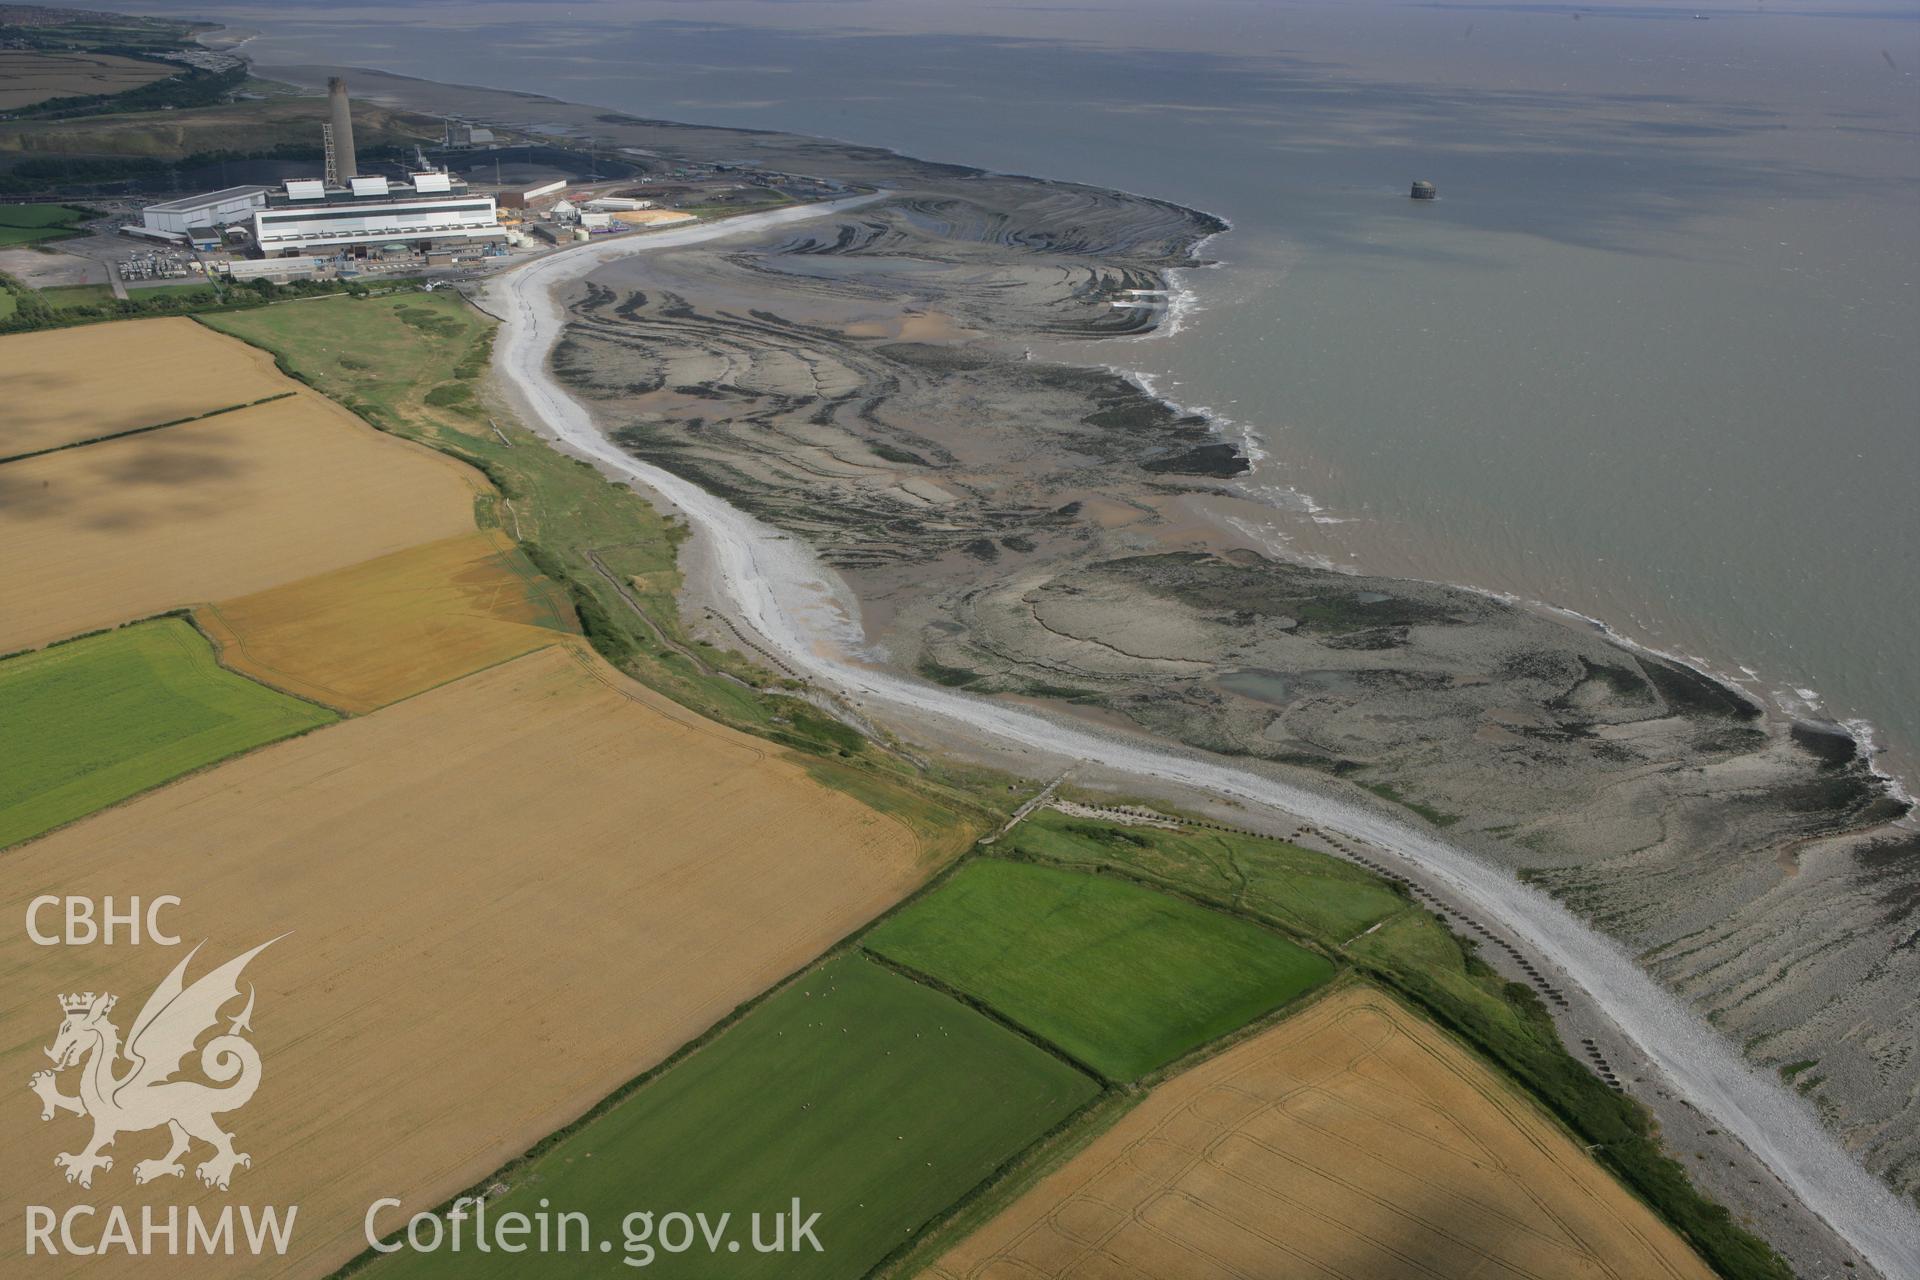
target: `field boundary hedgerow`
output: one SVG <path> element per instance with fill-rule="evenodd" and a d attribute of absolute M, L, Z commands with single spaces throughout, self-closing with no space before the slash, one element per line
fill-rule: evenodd
<path fill-rule="evenodd" d="M 298 391 L 285 391 L 243 403 L 221 407 L 206 412 L 151 425 L 138 427 L 65 443 L 27 452 L 0 457 L 0 465 L 28 460 L 67 450 L 105 443 L 204 420 L 288 398 L 297 395 Z"/>

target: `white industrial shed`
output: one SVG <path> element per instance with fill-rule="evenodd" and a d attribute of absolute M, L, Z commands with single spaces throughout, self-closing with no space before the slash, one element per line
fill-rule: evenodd
<path fill-rule="evenodd" d="M 316 251 L 396 243 L 418 246 L 457 247 L 505 240 L 492 197 L 444 197 L 280 206 L 256 211 L 253 216 L 255 243 L 269 257 Z"/>
<path fill-rule="evenodd" d="M 143 230 L 166 237 L 184 239 L 189 227 L 223 227 L 248 220 L 256 211 L 266 207 L 268 187 L 260 186 L 237 186 L 205 194 L 182 198 L 149 206 L 142 210 Z"/>

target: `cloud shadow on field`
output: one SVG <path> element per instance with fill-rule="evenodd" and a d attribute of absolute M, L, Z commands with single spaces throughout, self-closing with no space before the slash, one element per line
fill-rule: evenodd
<path fill-rule="evenodd" d="M 171 521 L 216 515 L 221 511 L 227 486 L 258 464 L 248 461 L 239 442 L 196 439 L 171 428 L 129 441 L 81 445 L 21 462 L 0 465 L 0 523 L 63 519 L 89 529 L 125 533 L 162 529 Z"/>

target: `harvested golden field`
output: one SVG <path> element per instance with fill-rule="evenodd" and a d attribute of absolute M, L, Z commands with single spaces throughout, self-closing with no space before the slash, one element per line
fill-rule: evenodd
<path fill-rule="evenodd" d="M 165 1150 L 164 1133 L 123 1134 L 90 1191 L 63 1183 L 52 1158 L 82 1143 L 85 1127 L 72 1115 L 42 1123 L 30 1097 L 0 1110 L 0 1273 L 61 1274 L 71 1259 L 25 1256 L 20 1205 L 123 1204 L 136 1221 L 143 1204 L 299 1205 L 295 1242 L 285 1258 L 88 1258 L 87 1275 L 321 1276 L 361 1250 L 361 1218 L 377 1197 L 403 1197 L 408 1214 L 474 1183 L 908 893 L 930 870 L 905 826 L 823 785 L 764 743 L 692 717 L 570 645 L 556 645 L 302 738 L 274 745 L 65 828 L 0 860 L 0 899 L 17 903 L 51 883 L 74 895 L 178 894 L 185 902 L 165 919 L 188 943 L 208 938 L 194 975 L 290 930 L 245 971 L 258 990 L 252 1036 L 263 1061 L 263 1084 L 249 1105 L 220 1118 L 253 1162 L 224 1194 L 175 1178 L 135 1187 L 131 1165 Z M 121 1030 L 185 950 L 140 946 L 39 948 L 17 927 L 0 935 L 0 1078 L 26 1083 L 59 1024 L 55 991 L 114 991 Z"/>
<path fill-rule="evenodd" d="M 9 407 L 0 424 L 0 458 L 8 458 L 246 404 L 299 387 L 276 370 L 271 356 L 183 317 L 167 317 L 0 336 L 0 401 Z"/>
<path fill-rule="evenodd" d="M 1619 1280 L 1712 1276 L 1684 1242 L 1588 1157 L 1529 1101 L 1426 1021 L 1374 988 L 1342 991 L 1172 1081 L 948 1255 L 929 1274 L 949 1280 L 1182 1276 L 1188 1280 L 1347 1276 L 1379 1280 L 1609 1277 Z"/>
<path fill-rule="evenodd" d="M 8 549 L 7 569 L 0 577 L 0 653 L 174 608 L 247 594 L 416 545 L 473 531 L 473 499 L 486 488 L 478 473 L 445 456 L 379 433 L 332 403 L 304 390 L 288 398 L 196 422 L 0 465 L 0 539 Z"/>
<path fill-rule="evenodd" d="M 217 646 L 224 665 L 280 689 L 348 712 L 363 713 L 553 642 L 574 629 L 571 606 L 557 587 L 541 576 L 502 532 L 488 531 L 437 541 L 249 596 L 219 602 L 196 611 L 196 619 Z"/>
<path fill-rule="evenodd" d="M 8 49 L 0 51 L 0 111 L 9 111 L 55 98 L 119 93 L 176 74 L 178 69 L 161 64 L 102 53 L 81 51 L 65 52 Z"/>

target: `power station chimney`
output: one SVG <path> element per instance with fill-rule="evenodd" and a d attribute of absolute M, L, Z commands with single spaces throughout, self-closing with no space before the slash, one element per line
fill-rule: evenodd
<path fill-rule="evenodd" d="M 333 77 L 328 80 L 329 100 L 328 163 L 325 178 L 330 185 L 344 187 L 358 174 L 349 100 L 345 81 L 339 77 Z"/>

